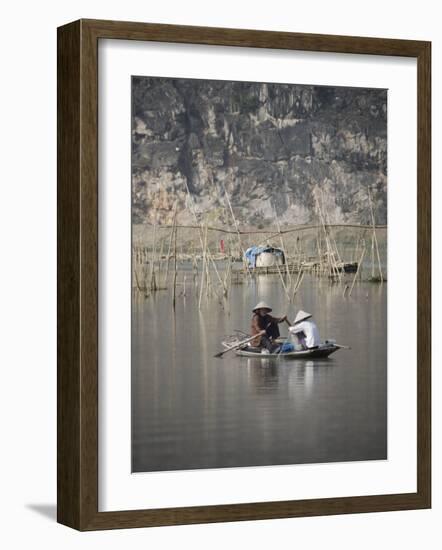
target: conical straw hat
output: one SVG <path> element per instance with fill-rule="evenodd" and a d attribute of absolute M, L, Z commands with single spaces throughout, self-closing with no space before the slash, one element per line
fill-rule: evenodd
<path fill-rule="evenodd" d="M 298 323 L 311 317 L 312 317 L 312 314 L 310 314 L 302 310 L 300 310 L 297 314 L 295 319 L 294 324 Z"/>
<path fill-rule="evenodd" d="M 255 311 L 258 309 L 266 309 L 270 311 L 272 311 L 272 308 L 265 303 L 266 302 L 262 302 L 264 301 L 260 302 L 254 307 L 252 311 L 254 312 Z"/>

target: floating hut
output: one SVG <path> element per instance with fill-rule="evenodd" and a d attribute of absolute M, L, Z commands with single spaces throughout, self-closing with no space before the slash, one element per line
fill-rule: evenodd
<path fill-rule="evenodd" d="M 245 251 L 245 257 L 249 268 L 253 269 L 257 267 L 269 267 L 283 265 L 285 264 L 285 256 L 283 250 L 281 249 L 270 246 L 252 246 Z"/>

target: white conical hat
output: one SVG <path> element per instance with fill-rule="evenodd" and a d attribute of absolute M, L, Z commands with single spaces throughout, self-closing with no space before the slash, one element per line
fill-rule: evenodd
<path fill-rule="evenodd" d="M 310 314 L 302 310 L 300 310 L 297 314 L 295 319 L 294 324 L 298 323 L 311 317 L 312 317 L 312 314 Z"/>
<path fill-rule="evenodd" d="M 266 302 L 262 302 L 264 301 L 260 302 L 254 307 L 252 311 L 256 311 L 258 309 L 266 309 L 270 311 L 272 311 L 272 308 L 265 303 Z"/>

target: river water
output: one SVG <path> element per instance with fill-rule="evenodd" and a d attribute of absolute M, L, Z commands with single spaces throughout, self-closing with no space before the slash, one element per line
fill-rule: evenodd
<path fill-rule="evenodd" d="M 218 299 L 203 297 L 200 310 L 195 289 L 188 286 L 184 297 L 179 290 L 174 313 L 170 291 L 160 291 L 146 299 L 133 299 L 132 328 L 132 468 L 133 472 L 364 460 L 387 459 L 387 284 L 357 283 L 350 297 L 343 298 L 341 286 L 306 274 L 294 304 L 288 304 L 278 276 L 263 275 L 248 283 L 233 285 L 227 302 L 222 305 Z M 327 359 L 310 361 L 298 360 L 243 358 L 229 352 L 221 359 L 213 358 L 215 353 L 222 350 L 221 340 L 236 329 L 248 332 L 252 308 L 260 299 L 270 303 L 276 316 L 286 314 L 292 319 L 300 308 L 314 314 L 322 339 L 331 338 L 342 344 L 351 346 L 352 350 L 340 350 Z M 280 325 L 282 335 L 287 334 L 287 326 Z"/>

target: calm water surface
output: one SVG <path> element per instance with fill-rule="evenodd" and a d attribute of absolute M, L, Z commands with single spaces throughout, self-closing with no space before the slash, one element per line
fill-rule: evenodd
<path fill-rule="evenodd" d="M 387 459 L 387 285 L 357 283 L 350 298 L 342 298 L 342 287 L 306 275 L 295 303 L 289 306 L 277 276 L 262 276 L 252 283 L 233 286 L 227 304 L 222 305 L 215 299 L 204 299 L 200 311 L 192 288 L 187 288 L 185 297 L 179 295 L 174 315 L 169 291 L 159 292 L 147 299 L 134 299 L 132 321 L 132 468 L 134 472 L 381 459 Z M 338 343 L 352 346 L 351 351 L 340 350 L 329 358 L 320 360 L 248 359 L 229 353 L 220 360 L 212 356 L 222 349 L 220 341 L 236 329 L 248 331 L 252 308 L 260 299 L 273 305 L 275 315 L 287 314 L 293 319 L 299 307 L 313 313 L 323 339 L 334 338 Z M 286 325 L 280 325 L 282 335 L 287 334 Z"/>

